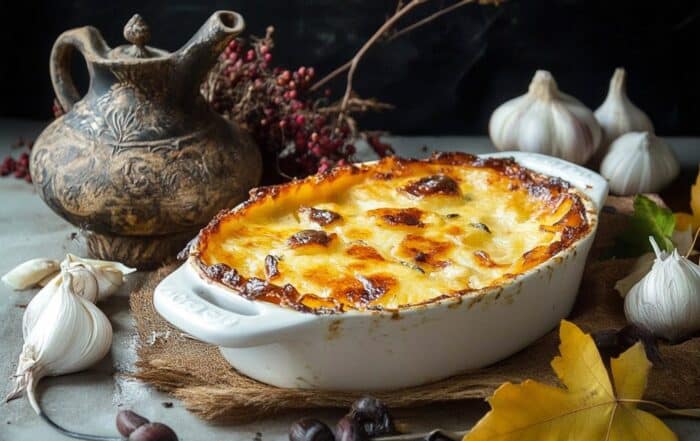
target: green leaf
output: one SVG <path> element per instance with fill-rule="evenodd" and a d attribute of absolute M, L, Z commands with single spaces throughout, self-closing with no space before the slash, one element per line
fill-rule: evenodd
<path fill-rule="evenodd" d="M 648 239 L 651 235 L 662 250 L 671 251 L 675 247 L 671 239 L 675 226 L 675 219 L 672 212 L 668 209 L 658 205 L 652 200 L 642 195 L 636 195 L 634 202 L 634 211 L 627 229 L 618 237 L 612 254 L 617 257 L 632 257 L 653 251 Z"/>

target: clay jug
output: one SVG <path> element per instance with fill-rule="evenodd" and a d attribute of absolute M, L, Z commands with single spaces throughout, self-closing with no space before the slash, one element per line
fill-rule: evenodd
<path fill-rule="evenodd" d="M 243 18 L 235 12 L 217 11 L 183 47 L 172 53 L 147 46 L 151 31 L 137 14 L 124 27 L 124 36 L 131 44 L 109 48 L 96 28 L 88 26 L 70 30 L 59 36 L 50 55 L 50 72 L 55 93 L 66 113 L 51 123 L 36 141 L 32 152 L 30 168 L 37 192 L 55 212 L 85 232 L 89 251 L 93 257 L 120 261 L 141 268 L 155 267 L 175 254 L 221 209 L 229 208 L 246 198 L 247 191 L 258 183 L 261 175 L 261 155 L 247 133 L 214 112 L 200 93 L 200 85 L 226 45 L 245 28 Z M 84 57 L 90 76 L 88 92 L 81 98 L 71 78 L 70 59 L 76 49 Z"/>

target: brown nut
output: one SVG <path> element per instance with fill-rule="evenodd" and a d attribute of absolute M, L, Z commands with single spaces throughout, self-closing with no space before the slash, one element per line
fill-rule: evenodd
<path fill-rule="evenodd" d="M 120 434 L 125 437 L 129 437 L 131 433 L 139 427 L 145 424 L 149 423 L 149 420 L 141 416 L 130 410 L 122 410 L 118 412 L 116 419 L 116 426 Z"/>
<path fill-rule="evenodd" d="M 365 433 L 370 437 L 392 434 L 395 430 L 393 419 L 386 405 L 381 401 L 373 397 L 363 397 L 354 402 L 351 408 L 349 415 L 363 427 Z"/>
<path fill-rule="evenodd" d="M 302 418 L 291 425 L 289 432 L 289 441 L 334 441 L 334 435 L 330 428 L 324 423 L 316 419 L 310 418 Z"/>
<path fill-rule="evenodd" d="M 337 422 L 335 433 L 335 441 L 368 441 L 369 437 L 365 431 L 364 426 L 350 415 L 346 415 Z"/>
<path fill-rule="evenodd" d="M 128 441 L 179 441 L 174 431 L 167 425 L 160 423 L 149 423 L 141 426 L 132 432 L 128 437 Z"/>

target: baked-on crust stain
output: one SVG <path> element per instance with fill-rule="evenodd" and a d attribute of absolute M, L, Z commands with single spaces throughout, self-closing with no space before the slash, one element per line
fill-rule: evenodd
<path fill-rule="evenodd" d="M 460 192 L 458 183 L 452 178 L 442 174 L 438 174 L 419 179 L 403 187 L 402 190 L 415 196 L 427 196 L 439 194 L 440 195 L 459 195 Z"/>
<path fill-rule="evenodd" d="M 544 262 L 585 236 L 592 229 L 582 197 L 566 181 L 537 173 L 523 167 L 510 158 L 480 158 L 466 153 L 438 153 L 426 160 L 418 160 L 389 157 L 372 164 L 337 167 L 325 173 L 279 185 L 251 190 L 249 200 L 232 210 L 222 211 L 204 228 L 190 248 L 190 258 L 205 278 L 221 283 L 246 298 L 274 303 L 300 311 L 320 314 L 337 313 L 355 309 L 381 310 L 381 306 L 367 304 L 399 282 L 390 275 L 376 274 L 350 276 L 332 281 L 334 297 L 321 297 L 313 293 L 299 293 L 295 287 L 289 284 L 282 286 L 255 277 L 247 278 L 225 264 L 209 265 L 203 261 L 210 238 L 220 230 L 222 223 L 244 218 L 251 207 L 272 203 L 283 195 L 293 194 L 304 186 L 311 188 L 332 183 L 350 175 L 364 174 L 364 179 L 388 180 L 426 164 L 489 169 L 508 179 L 509 189 L 525 189 L 529 195 L 540 200 L 553 209 L 557 208 L 564 197 L 571 205 L 557 223 L 546 227 L 548 231 L 561 233 L 559 240 L 526 251 L 511 273 L 506 274 L 495 280 L 488 288 L 505 285 L 520 274 Z M 401 252 L 415 264 L 416 271 L 424 272 L 419 266 L 443 266 L 451 263 L 440 258 L 448 243 L 427 240 L 421 236 L 408 234 L 401 244 Z M 292 247 L 310 245 L 328 246 L 335 236 L 319 230 L 302 230 L 288 239 L 287 244 Z M 407 213 L 382 218 L 387 224 L 418 226 L 421 222 L 421 213 Z M 350 246 L 345 253 L 370 259 L 383 259 L 374 248 L 358 243 Z M 477 290 L 467 287 L 416 304 L 399 306 L 399 308 L 423 305 L 472 294 Z M 419 185 L 437 188 L 436 192 L 449 191 L 450 185 L 446 180 L 439 179 Z M 497 264 L 486 253 L 477 252 L 474 257 L 477 264 L 487 267 Z M 488 232 L 488 227 L 474 226 Z M 411 262 L 400 262 L 412 266 Z"/>
<path fill-rule="evenodd" d="M 424 225 L 421 220 L 423 213 L 420 209 L 414 208 L 381 208 L 367 211 L 368 215 L 381 218 L 387 225 L 397 226 L 401 225 L 415 227 L 423 227 Z"/>
<path fill-rule="evenodd" d="M 347 248 L 346 253 L 351 256 L 363 260 L 374 260 L 383 261 L 384 259 L 379 253 L 376 249 L 370 246 L 361 244 L 353 244 Z"/>
<path fill-rule="evenodd" d="M 327 246 L 335 236 L 335 234 L 328 234 L 324 231 L 307 229 L 308 230 L 302 230 L 292 235 L 287 241 L 288 246 L 291 248 L 297 248 L 303 246 L 312 245 L 317 244 L 315 245 Z"/>
<path fill-rule="evenodd" d="M 309 220 L 316 223 L 320 226 L 326 226 L 343 218 L 341 215 L 331 210 L 319 209 L 311 207 L 300 207 L 299 212 L 301 214 L 308 216 Z"/>

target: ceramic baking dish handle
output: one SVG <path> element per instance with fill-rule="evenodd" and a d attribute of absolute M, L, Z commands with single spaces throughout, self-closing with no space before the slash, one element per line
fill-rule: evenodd
<path fill-rule="evenodd" d="M 288 333 L 313 319 L 315 315 L 303 314 L 263 302 L 252 302 L 232 293 L 217 285 L 205 283 L 195 275 L 187 262 L 161 282 L 154 292 L 154 305 L 159 314 L 176 327 L 202 341 L 224 347 L 242 347 L 257 346 L 278 341 L 284 333 Z"/>
<path fill-rule="evenodd" d="M 595 172 L 586 168 L 561 159 L 546 155 L 536 153 L 513 151 L 493 153 L 479 155 L 483 157 L 512 157 L 520 164 L 537 172 L 563 179 L 569 182 L 589 197 L 594 203 L 599 213 L 608 195 L 608 183 L 602 176 Z"/>

